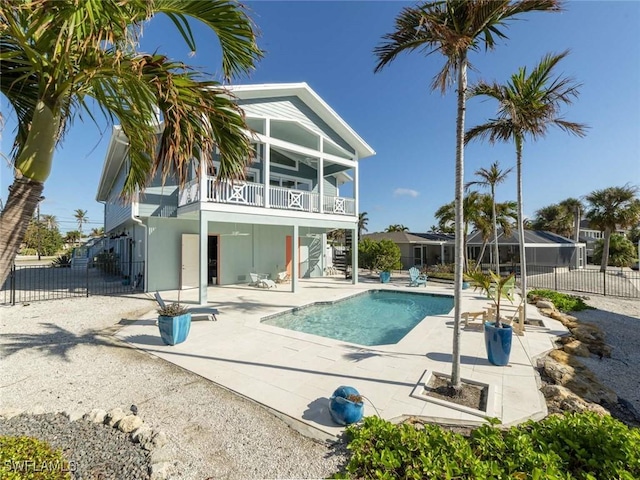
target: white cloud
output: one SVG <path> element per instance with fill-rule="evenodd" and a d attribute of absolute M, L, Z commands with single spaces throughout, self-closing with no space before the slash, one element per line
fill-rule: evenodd
<path fill-rule="evenodd" d="M 394 196 L 409 196 L 415 198 L 419 196 L 419 192 L 415 190 L 411 189 L 403 188 L 396 188 L 393 193 Z"/>

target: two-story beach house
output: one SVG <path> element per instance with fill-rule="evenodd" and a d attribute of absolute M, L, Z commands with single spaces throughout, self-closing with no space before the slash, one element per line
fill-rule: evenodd
<path fill-rule="evenodd" d="M 107 237 L 115 237 L 103 247 L 116 254 L 122 264 L 144 261 L 144 287 L 145 291 L 191 288 L 200 288 L 200 303 L 206 302 L 208 285 L 249 284 L 251 273 L 274 275 L 284 271 L 289 273 L 292 292 L 298 289 L 298 278 L 323 276 L 325 269 L 326 232 L 336 229 L 350 230 L 357 245 L 359 161 L 376 153 L 344 120 L 305 83 L 233 86 L 229 88 L 246 114 L 247 124 L 253 131 L 255 159 L 248 168 L 244 181 L 216 182 L 216 170 L 206 171 L 204 162 L 193 161 L 190 182 L 182 189 L 169 179 L 163 185 L 159 176 L 129 204 L 122 204 L 118 199 L 128 167 L 128 142 L 120 128 L 115 125 L 108 148 L 97 192 L 97 200 L 104 203 L 104 230 Z M 357 282 L 357 268 L 353 268 L 353 283 Z M 357 265 L 357 249 L 355 249 L 352 266 Z M 196 179 L 196 169 L 201 169 L 200 179 Z"/>

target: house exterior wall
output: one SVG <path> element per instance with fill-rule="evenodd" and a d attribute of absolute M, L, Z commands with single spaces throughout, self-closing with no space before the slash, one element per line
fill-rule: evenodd
<path fill-rule="evenodd" d="M 148 224 L 148 271 L 148 291 L 178 289 L 180 285 L 181 257 L 182 233 L 199 234 L 199 221 L 172 218 L 148 217 Z"/>
<path fill-rule="evenodd" d="M 126 166 L 127 162 L 125 161 L 122 165 L 118 174 L 111 188 L 108 199 L 105 203 L 105 233 L 117 228 L 127 221 L 131 219 L 132 206 L 130 203 L 124 204 L 119 200 L 119 196 L 123 188 L 126 176 Z"/>
<path fill-rule="evenodd" d="M 163 186 L 161 172 L 157 172 L 155 176 L 146 189 L 139 196 L 138 215 L 141 217 L 159 217 L 168 218 L 177 216 L 178 200 L 178 187 L 170 176 Z"/>

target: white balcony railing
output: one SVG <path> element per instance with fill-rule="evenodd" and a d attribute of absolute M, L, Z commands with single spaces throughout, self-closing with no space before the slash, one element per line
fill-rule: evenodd
<path fill-rule="evenodd" d="M 218 203 L 232 204 L 261 207 L 265 207 L 264 196 L 264 185 L 250 182 L 222 182 L 216 183 L 214 177 L 207 177 L 207 191 L 205 197 L 202 201 Z M 276 209 L 294 210 L 317 213 L 319 212 L 319 194 L 310 192 L 273 186 L 269 186 L 269 207 Z M 355 199 L 325 195 L 323 199 L 323 213 L 355 216 Z M 179 192 L 179 206 L 181 206 L 200 201 L 198 180 L 192 180 Z"/>

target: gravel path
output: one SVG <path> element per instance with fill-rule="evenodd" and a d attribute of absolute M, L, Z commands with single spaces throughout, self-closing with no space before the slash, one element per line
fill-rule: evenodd
<path fill-rule="evenodd" d="M 130 298 L 91 297 L 35 303 L 26 306 L 0 307 L 0 347 L 2 371 L 0 382 L 0 408 L 18 408 L 30 411 L 46 411 L 87 412 L 95 408 L 109 409 L 119 407 L 127 410 L 131 404 L 137 405 L 140 416 L 150 427 L 164 431 L 169 436 L 169 444 L 163 449 L 169 459 L 176 462 L 174 479 L 324 478 L 338 470 L 345 458 L 342 448 L 318 444 L 297 433 L 259 406 L 191 373 L 115 341 L 110 334 L 126 323 L 153 309 L 155 304 L 146 297 Z M 593 296 L 586 302 L 598 309 L 576 313 L 579 320 L 596 324 L 606 332 L 607 342 L 614 347 L 611 359 L 585 359 L 585 363 L 600 379 L 640 412 L 640 377 L 636 374 L 640 363 L 640 301 Z M 59 430 L 58 441 L 77 453 L 81 469 L 102 468 L 102 476 L 85 478 L 124 478 L 118 473 L 107 474 L 105 453 L 120 449 L 124 463 L 140 466 L 145 458 L 134 457 L 138 452 L 123 453 L 130 447 L 116 430 L 98 425 L 87 431 L 81 422 L 69 422 L 63 416 L 40 416 L 22 416 L 0 422 L 0 432 L 41 432 L 42 438 Z M 74 434 L 81 439 L 93 436 L 97 442 L 72 442 Z M 115 473 L 117 466 L 109 466 Z"/>
<path fill-rule="evenodd" d="M 598 378 L 601 383 L 615 391 L 620 397 L 628 402 L 639 415 L 640 413 L 640 376 L 638 372 L 640 365 L 640 300 L 633 300 L 599 296 L 589 296 L 585 301 L 589 305 L 596 308 L 595 310 L 586 310 L 573 314 L 582 322 L 596 324 L 605 334 L 605 341 L 613 347 L 611 358 L 598 359 L 593 357 L 580 359 Z"/>
<path fill-rule="evenodd" d="M 27 306 L 0 307 L 0 345 L 2 372 L 0 383 L 0 408 L 18 408 L 31 411 L 43 408 L 45 412 L 67 411 L 87 412 L 95 408 L 108 410 L 117 407 L 127 410 L 132 403 L 138 406 L 138 414 L 150 427 L 164 431 L 170 439 L 165 449 L 169 457 L 177 461 L 175 479 L 324 478 L 337 471 L 345 456 L 341 450 L 316 443 L 294 431 L 261 407 L 178 367 L 114 341 L 110 334 L 122 325 L 153 309 L 155 304 L 147 298 L 96 297 L 33 303 Z"/>

